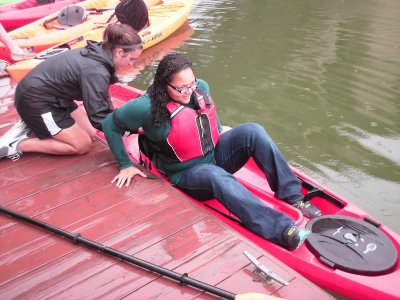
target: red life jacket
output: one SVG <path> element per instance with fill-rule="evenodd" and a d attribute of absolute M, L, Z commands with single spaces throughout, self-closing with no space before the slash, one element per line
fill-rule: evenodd
<path fill-rule="evenodd" d="M 171 114 L 171 128 L 165 142 L 160 145 L 164 154 L 167 154 L 170 159 L 182 162 L 199 157 L 214 149 L 219 139 L 219 135 L 217 117 L 215 107 L 212 99 L 203 92 L 198 90 L 196 94 L 198 98 L 199 108 L 197 109 L 189 108 L 172 101 L 168 103 L 167 107 Z"/>

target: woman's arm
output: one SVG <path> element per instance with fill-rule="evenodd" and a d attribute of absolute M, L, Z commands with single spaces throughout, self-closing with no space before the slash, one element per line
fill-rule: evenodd
<path fill-rule="evenodd" d="M 110 79 L 109 74 L 103 74 L 101 69 L 96 69 L 92 70 L 86 70 L 84 74 L 82 74 L 81 79 L 82 98 L 85 109 L 91 123 L 96 129 L 103 131 L 102 126 L 102 122 L 114 109 L 109 93 Z"/>
<path fill-rule="evenodd" d="M 103 131 L 106 137 L 109 146 L 117 161 L 120 168 L 120 173 L 111 181 L 116 183 L 117 187 L 121 187 L 125 184 L 127 187 L 135 175 L 146 177 L 145 173 L 134 167 L 131 159 L 124 145 L 123 140 L 124 129 L 120 128 L 114 121 L 113 114 L 116 114 L 117 120 L 125 126 L 128 130 L 135 131 L 140 130 L 148 117 L 149 119 L 149 108 L 148 101 L 147 101 L 141 97 L 130 101 L 108 116 L 104 120 L 102 123 Z"/>
<path fill-rule="evenodd" d="M 132 160 L 131 160 L 123 142 L 123 137 L 124 131 L 121 131 L 114 122 L 112 114 L 110 114 L 102 123 L 103 131 L 105 135 L 108 144 L 111 150 L 115 157 L 120 168 L 121 169 L 127 168 L 133 166 Z"/>

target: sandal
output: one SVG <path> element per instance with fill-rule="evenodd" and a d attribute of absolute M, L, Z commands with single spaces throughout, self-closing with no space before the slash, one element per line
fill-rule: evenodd
<path fill-rule="evenodd" d="M 19 61 L 33 58 L 34 56 L 35 58 L 36 53 L 29 52 L 27 49 L 22 49 L 22 53 L 11 53 L 11 59 L 14 61 Z"/>

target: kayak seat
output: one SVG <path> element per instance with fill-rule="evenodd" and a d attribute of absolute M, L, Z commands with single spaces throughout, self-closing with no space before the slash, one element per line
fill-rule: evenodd
<path fill-rule="evenodd" d="M 77 25 L 82 23 L 85 19 L 86 15 L 85 8 L 79 5 L 68 5 L 62 9 L 59 13 L 57 17 L 58 23 L 61 25 L 67 26 L 68 27 Z"/>
<path fill-rule="evenodd" d="M 54 48 L 43 51 L 37 54 L 35 58 L 40 59 L 46 59 L 54 56 L 66 51 L 70 49 L 69 47 L 60 47 L 58 48 Z"/>
<path fill-rule="evenodd" d="M 42 5 L 46 4 L 55 3 L 55 0 L 35 0 L 35 1 L 38 5 Z"/>
<path fill-rule="evenodd" d="M 85 8 L 79 5 L 67 5 L 59 12 L 57 16 L 50 19 L 44 21 L 43 25 L 47 30 L 56 29 L 63 30 L 82 23 L 86 20 L 88 14 L 85 9 Z"/>
<path fill-rule="evenodd" d="M 285 214 L 294 220 L 296 225 L 299 225 L 303 219 L 303 215 L 296 209 L 291 205 L 279 200 L 274 200 L 274 203 L 265 201 L 265 204 L 268 206 Z M 232 213 L 221 203 L 216 199 L 209 199 L 211 200 L 201 201 L 204 206 L 221 216 L 222 216 L 244 227 L 245 227 L 237 216 Z"/>

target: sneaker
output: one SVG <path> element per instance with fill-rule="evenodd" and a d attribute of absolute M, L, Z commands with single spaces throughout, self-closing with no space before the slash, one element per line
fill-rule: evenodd
<path fill-rule="evenodd" d="M 31 52 L 26 49 L 22 49 L 22 52 L 20 53 L 11 53 L 11 60 L 15 61 L 16 62 L 18 61 L 30 59 L 35 57 L 36 55 L 36 53 Z"/>
<path fill-rule="evenodd" d="M 6 60 L 0 59 L 0 70 L 5 70 L 6 67 L 10 65 L 11 64 L 7 61 Z"/>
<path fill-rule="evenodd" d="M 8 77 L 9 76 L 8 72 L 4 71 L 5 70 L 0 69 L 0 79 L 3 78 Z"/>
<path fill-rule="evenodd" d="M 290 250 L 296 250 L 300 247 L 310 234 L 311 232 L 308 230 L 304 228 L 300 228 L 296 226 L 292 226 L 294 227 L 291 227 L 286 235 L 287 241 L 288 246 Z"/>
<path fill-rule="evenodd" d="M 310 219 L 321 216 L 322 214 L 319 208 L 316 206 L 307 201 L 298 201 L 292 205 L 300 210 L 304 216 Z"/>
<path fill-rule="evenodd" d="M 10 65 L 10 63 L 8 61 L 0 59 L 0 78 L 4 78 L 9 76 L 8 72 L 4 70 L 7 68 L 6 67 Z"/>
<path fill-rule="evenodd" d="M 19 159 L 19 158 L 22 153 L 19 149 L 19 143 L 24 140 L 28 138 L 28 134 L 30 130 L 27 126 L 24 121 L 20 120 L 14 124 L 0 139 L 0 158 L 6 157 L 15 160 Z"/>

